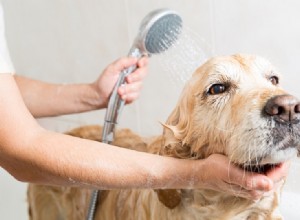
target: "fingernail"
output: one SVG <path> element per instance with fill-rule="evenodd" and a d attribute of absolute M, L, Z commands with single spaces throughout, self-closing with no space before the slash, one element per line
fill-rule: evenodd
<path fill-rule="evenodd" d="M 132 76 L 127 76 L 127 82 L 130 83 L 132 82 Z"/>
<path fill-rule="evenodd" d="M 264 179 L 253 179 L 251 183 L 252 185 L 250 186 L 254 189 L 259 189 L 257 188 L 264 190 L 268 190 L 270 187 L 270 181 L 268 179 L 262 178 Z"/>
<path fill-rule="evenodd" d="M 256 179 L 253 179 L 251 182 L 251 186 L 249 187 L 253 188 L 256 188 L 257 187 L 257 183 Z"/>
<path fill-rule="evenodd" d="M 262 180 L 263 186 L 263 188 L 267 191 L 271 190 L 272 188 L 273 183 L 268 179 L 264 179 Z"/>
<path fill-rule="evenodd" d="M 126 95 L 123 95 L 122 94 L 121 99 L 125 101 L 127 97 Z"/>
<path fill-rule="evenodd" d="M 126 85 L 122 84 L 121 85 L 119 88 L 119 93 L 122 93 L 119 95 L 123 95 L 125 92 L 125 86 Z"/>

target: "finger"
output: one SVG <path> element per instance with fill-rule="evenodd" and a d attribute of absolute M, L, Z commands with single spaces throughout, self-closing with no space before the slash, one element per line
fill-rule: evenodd
<path fill-rule="evenodd" d="M 268 191 L 272 190 L 274 184 L 272 180 L 263 175 L 258 174 L 252 174 L 248 172 L 247 172 L 248 173 L 247 175 L 242 182 L 241 186 L 245 188 L 246 189 L 251 190 Z"/>
<path fill-rule="evenodd" d="M 130 57 L 125 57 L 121 58 L 115 61 L 108 67 L 110 71 L 110 72 L 114 72 L 118 73 L 127 68 L 128 68 L 133 65 L 136 65 L 138 60 L 136 59 L 138 58 Z"/>
<path fill-rule="evenodd" d="M 138 67 L 143 67 L 148 65 L 149 58 L 147 56 L 144 56 L 140 59 L 139 59 L 138 63 Z"/>
<path fill-rule="evenodd" d="M 135 83 L 127 84 L 123 84 L 118 90 L 118 94 L 121 96 L 126 95 L 130 95 L 132 93 L 137 93 L 141 90 L 142 86 L 142 82 L 137 82 Z"/>
<path fill-rule="evenodd" d="M 236 185 L 228 184 L 227 185 L 223 191 L 227 190 L 227 192 L 234 196 L 239 197 L 246 198 L 252 200 L 257 200 L 261 198 L 264 194 L 265 193 L 264 191 L 256 190 L 249 190 L 245 189 L 240 186 Z"/>
<path fill-rule="evenodd" d="M 132 73 L 130 74 L 126 77 L 126 81 L 127 83 L 131 83 L 141 81 L 146 77 L 148 70 L 147 72 L 147 68 L 143 67 L 144 68 L 140 68 L 136 70 Z"/>
<path fill-rule="evenodd" d="M 134 101 L 139 97 L 140 91 L 142 87 L 142 83 L 140 81 L 139 83 L 127 84 L 122 86 L 118 89 L 118 93 L 123 100 L 128 104 Z"/>
<path fill-rule="evenodd" d="M 130 104 L 131 103 L 139 98 L 139 93 L 129 93 L 131 94 L 127 94 L 121 97 L 124 101 L 125 99 L 125 103 L 127 104 Z"/>
<path fill-rule="evenodd" d="M 292 162 L 288 161 L 283 163 L 282 164 L 274 169 L 270 170 L 266 175 L 275 182 L 278 182 L 282 180 L 283 179 L 285 179 L 288 174 L 288 173 L 291 163 Z"/>
<path fill-rule="evenodd" d="M 219 177 L 225 182 L 232 185 L 236 185 L 244 189 L 249 190 L 254 190 L 269 191 L 273 186 L 273 182 L 267 177 L 261 174 L 255 173 L 247 172 L 241 168 L 231 163 L 229 159 L 226 156 L 218 154 L 212 154 L 207 160 L 208 166 L 213 167 L 215 167 L 215 172 L 219 173 Z"/>
<path fill-rule="evenodd" d="M 130 93 L 124 92 L 120 93 L 119 94 L 122 100 L 124 100 L 126 104 L 128 104 L 136 100 L 136 98 L 137 100 L 139 96 L 139 92 L 132 92 Z"/>
<path fill-rule="evenodd" d="M 238 185 L 247 190 L 254 190 L 267 191 L 271 190 L 273 186 L 273 182 L 271 179 L 264 175 L 256 173 L 250 172 L 248 172 L 234 165 L 230 165 L 229 169 L 227 182 Z"/>

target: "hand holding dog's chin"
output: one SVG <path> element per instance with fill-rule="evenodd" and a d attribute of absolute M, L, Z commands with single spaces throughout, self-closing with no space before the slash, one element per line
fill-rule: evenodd
<path fill-rule="evenodd" d="M 230 161 L 226 156 L 218 154 L 214 154 L 205 159 L 204 168 L 202 174 L 203 188 L 206 188 L 228 193 L 238 197 L 241 197 L 253 200 L 258 200 L 265 195 L 275 191 L 280 184 L 279 183 L 287 174 L 289 166 L 289 163 L 285 164 L 281 167 L 275 171 L 271 171 L 265 175 L 263 174 L 248 172 L 234 165 Z M 201 172 L 200 170 L 197 172 Z"/>
<path fill-rule="evenodd" d="M 291 164 L 291 161 L 287 161 L 281 164 L 280 165 L 280 166 L 275 169 L 273 169 L 266 173 L 266 176 L 273 180 L 274 183 L 277 183 L 283 181 L 281 180 L 285 180 L 288 174 L 289 169 Z"/>

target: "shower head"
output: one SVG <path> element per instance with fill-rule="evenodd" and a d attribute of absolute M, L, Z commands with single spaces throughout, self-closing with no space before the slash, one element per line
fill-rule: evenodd
<path fill-rule="evenodd" d="M 128 55 L 133 57 L 140 58 L 145 54 L 151 55 L 152 54 L 157 54 L 165 51 L 170 48 L 177 39 L 181 31 L 182 24 L 182 20 L 180 16 L 174 11 L 167 9 L 159 9 L 151 12 L 142 20 L 137 37 L 136 37 Z M 134 65 L 125 69 L 121 72 L 117 82 L 109 100 L 107 112 L 106 117 L 106 121 L 116 123 L 119 115 L 119 111 L 123 108 L 124 102 L 117 93 L 117 89 L 123 84 L 125 83 L 125 78 L 138 67 Z"/>
<path fill-rule="evenodd" d="M 142 21 L 140 26 L 139 33 L 136 38 L 129 52 L 129 56 L 140 58 L 145 54 L 149 54 L 148 55 L 160 53 L 167 50 L 177 39 L 181 31 L 182 21 L 181 17 L 175 12 L 171 10 L 165 9 L 161 9 L 150 12 Z M 138 67 L 134 65 L 123 70 L 120 74 L 110 98 L 107 109 L 105 119 L 105 123 L 103 131 L 102 142 L 110 143 L 113 137 L 112 133 L 116 124 L 117 124 L 118 118 L 123 107 L 125 102 L 122 100 L 117 91 L 120 86 L 126 82 L 125 78 Z"/>
<path fill-rule="evenodd" d="M 149 13 L 142 21 L 139 29 L 139 33 L 136 38 L 132 47 L 132 50 L 139 49 L 141 53 L 154 54 L 160 53 L 167 50 L 177 39 L 181 31 L 182 23 L 182 19 L 175 11 L 167 9 L 159 9 Z"/>

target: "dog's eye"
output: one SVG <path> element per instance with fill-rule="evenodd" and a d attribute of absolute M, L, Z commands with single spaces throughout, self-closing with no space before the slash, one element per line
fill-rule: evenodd
<path fill-rule="evenodd" d="M 272 84 L 274 85 L 278 85 L 279 81 L 279 78 L 276 76 L 271 76 L 269 79 Z"/>
<path fill-rule="evenodd" d="M 226 89 L 225 85 L 221 84 L 215 84 L 213 85 L 209 88 L 209 89 L 208 93 L 212 95 L 215 95 L 220 94 L 226 91 Z"/>

